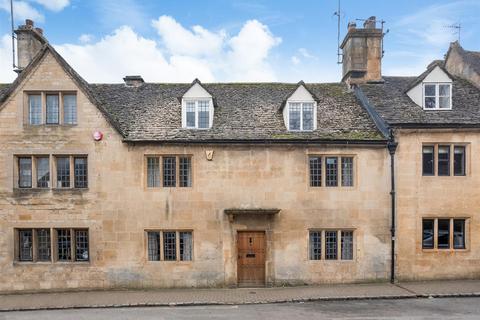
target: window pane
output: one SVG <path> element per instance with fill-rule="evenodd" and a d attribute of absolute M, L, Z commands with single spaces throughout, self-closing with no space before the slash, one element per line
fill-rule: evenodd
<path fill-rule="evenodd" d="M 422 172 L 423 176 L 434 175 L 434 147 L 432 146 L 424 146 L 422 152 Z"/>
<path fill-rule="evenodd" d="M 87 188 L 88 186 L 88 165 L 87 158 L 85 157 L 75 157 L 74 160 L 74 182 L 75 188 Z"/>
<path fill-rule="evenodd" d="M 176 185 L 176 158 L 174 157 L 163 157 L 163 186 L 166 187 L 175 187 Z"/>
<path fill-rule="evenodd" d="M 158 232 L 148 232 L 148 260 L 151 261 L 160 261 L 160 233 Z"/>
<path fill-rule="evenodd" d="M 209 101 L 204 100 L 200 100 L 199 102 L 198 100 L 198 127 L 201 128 L 209 128 Z"/>
<path fill-rule="evenodd" d="M 157 157 L 147 157 L 147 187 L 160 187 L 160 175 L 159 158 Z"/>
<path fill-rule="evenodd" d="M 58 229 L 57 232 L 57 256 L 59 261 L 70 261 L 72 256 L 71 255 L 71 238 L 70 229 Z"/>
<path fill-rule="evenodd" d="M 439 108 L 446 109 L 450 109 L 451 105 L 450 107 L 450 98 L 448 97 L 440 97 L 439 100 Z"/>
<path fill-rule="evenodd" d="M 342 164 L 342 186 L 353 186 L 353 157 L 343 157 L 341 158 Z"/>
<path fill-rule="evenodd" d="M 34 125 L 38 125 L 42 123 L 42 110 L 41 99 L 41 95 L 30 95 L 28 96 L 29 104 L 29 124 Z"/>
<path fill-rule="evenodd" d="M 341 259 L 344 260 L 353 260 L 353 231 L 342 231 L 341 234 Z"/>
<path fill-rule="evenodd" d="M 450 174 L 450 146 L 439 146 L 438 149 L 438 175 L 441 176 L 449 176 Z"/>
<path fill-rule="evenodd" d="M 47 157 L 38 157 L 40 158 L 36 158 L 37 174 L 37 187 L 40 188 L 48 188 L 49 186 L 50 174 L 49 162 L 49 158 Z"/>
<path fill-rule="evenodd" d="M 51 259 L 51 247 L 50 230 L 48 229 L 39 229 L 35 232 L 37 232 L 37 259 L 40 261 L 50 261 Z"/>
<path fill-rule="evenodd" d="M 454 175 L 459 176 L 464 176 L 465 174 L 465 147 L 463 146 L 455 146 L 454 149 Z"/>
<path fill-rule="evenodd" d="M 327 158 L 326 159 L 326 186 L 337 186 L 338 184 L 338 170 L 337 166 L 338 160 L 336 157 L 329 157 Z"/>
<path fill-rule="evenodd" d="M 49 124 L 58 124 L 59 122 L 59 96 L 57 95 L 47 95 L 46 98 L 46 123 Z"/>
<path fill-rule="evenodd" d="M 434 97 L 436 96 L 436 85 L 429 85 L 427 84 L 423 87 L 425 87 L 425 96 Z"/>
<path fill-rule="evenodd" d="M 32 186 L 32 161 L 30 157 L 20 157 L 22 158 L 18 158 L 19 172 L 19 187 L 22 188 L 31 188 Z"/>
<path fill-rule="evenodd" d="M 313 187 L 319 187 L 321 186 L 321 182 L 322 176 L 321 177 L 322 165 L 322 158 L 320 157 L 311 157 L 309 158 L 310 166 L 310 186 Z"/>
<path fill-rule="evenodd" d="M 432 219 L 424 219 L 422 222 L 422 248 L 425 249 L 433 249 L 434 247 L 434 220 Z"/>
<path fill-rule="evenodd" d="M 425 103 L 424 107 L 427 109 L 432 109 L 436 108 L 436 98 L 434 97 L 425 97 Z"/>
<path fill-rule="evenodd" d="M 89 247 L 88 230 L 75 230 L 75 260 L 78 261 L 88 261 L 89 259 Z"/>
<path fill-rule="evenodd" d="M 328 260 L 336 260 L 337 258 L 337 231 L 325 231 L 325 242 L 326 246 L 325 259 Z"/>
<path fill-rule="evenodd" d="M 309 244 L 310 260 L 320 260 L 321 258 L 321 231 L 310 231 L 309 236 Z"/>
<path fill-rule="evenodd" d="M 56 157 L 57 169 L 57 188 L 69 188 L 70 186 L 70 158 L 68 157 L 58 157 L 57 159 Z"/>
<path fill-rule="evenodd" d="M 179 160 L 179 171 L 180 187 L 191 187 L 191 158 L 189 157 L 180 157 Z"/>
<path fill-rule="evenodd" d="M 301 128 L 301 122 L 300 124 L 301 118 L 301 105 L 298 103 L 290 103 L 289 106 L 289 130 L 300 130 Z"/>
<path fill-rule="evenodd" d="M 179 233 L 180 239 L 179 238 L 180 244 L 180 249 L 179 247 L 180 253 L 180 260 L 185 261 L 191 261 L 192 259 L 192 232 L 181 232 Z"/>
<path fill-rule="evenodd" d="M 194 128 L 196 126 L 195 121 L 195 102 L 193 101 L 190 101 L 186 102 L 186 126 L 188 127 L 192 127 Z"/>
<path fill-rule="evenodd" d="M 454 233 L 453 235 L 454 249 L 465 249 L 465 220 L 461 219 L 455 219 L 453 223 L 454 223 Z"/>
<path fill-rule="evenodd" d="M 19 230 L 19 260 L 22 261 L 32 261 L 33 259 L 33 243 L 32 230 Z"/>
<path fill-rule="evenodd" d="M 439 87 L 439 96 L 442 97 L 449 97 L 450 95 L 450 85 L 448 84 L 440 84 Z"/>
<path fill-rule="evenodd" d="M 76 124 L 77 122 L 77 102 L 76 95 L 63 95 L 64 123 L 67 124 Z"/>
<path fill-rule="evenodd" d="M 450 246 L 449 239 L 450 241 L 450 220 L 448 219 L 438 219 L 438 248 L 441 249 L 448 249 Z"/>
<path fill-rule="evenodd" d="M 176 232 L 163 232 L 164 250 L 164 260 L 167 261 L 175 261 L 176 259 Z"/>
<path fill-rule="evenodd" d="M 314 125 L 313 121 L 314 117 L 313 111 L 314 113 L 314 108 L 312 103 L 304 103 L 303 106 L 303 130 L 312 130 L 314 129 Z"/>

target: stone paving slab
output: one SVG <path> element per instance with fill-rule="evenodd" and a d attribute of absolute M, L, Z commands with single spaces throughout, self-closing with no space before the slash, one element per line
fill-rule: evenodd
<path fill-rule="evenodd" d="M 404 282 L 399 284 L 399 286 L 405 289 L 415 293 L 420 296 L 431 296 L 435 297 L 448 296 L 480 296 L 480 280 L 452 280 L 448 281 L 432 281 L 410 282 Z"/>
<path fill-rule="evenodd" d="M 279 288 L 206 289 L 170 289 L 148 290 L 119 290 L 77 291 L 50 293 L 6 294 L 0 295 L 0 311 L 52 309 L 142 306 L 164 306 L 253 304 L 326 300 L 377 299 L 412 298 L 432 296 L 469 296 L 476 295 L 480 296 L 480 281 L 448 281 L 403 283 L 399 285 L 394 285 L 387 283 L 339 285 L 329 285 Z"/>

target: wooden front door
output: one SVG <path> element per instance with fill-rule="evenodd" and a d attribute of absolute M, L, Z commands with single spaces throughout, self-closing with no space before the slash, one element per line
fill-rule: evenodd
<path fill-rule="evenodd" d="M 238 242 L 237 240 L 238 251 L 237 274 L 239 286 L 261 286 L 265 285 L 265 255 L 266 249 L 265 232 L 261 231 L 248 231 L 246 232 L 238 232 Z"/>

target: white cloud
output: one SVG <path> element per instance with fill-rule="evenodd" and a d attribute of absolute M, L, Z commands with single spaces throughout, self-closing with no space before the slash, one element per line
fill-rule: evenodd
<path fill-rule="evenodd" d="M 25 1 L 13 1 L 14 15 L 14 19 L 19 20 L 31 19 L 38 22 L 44 22 L 44 16 L 38 11 L 29 3 Z M 10 9 L 11 9 L 9 0 L 0 0 L 0 9 L 10 13 Z"/>
<path fill-rule="evenodd" d="M 83 34 L 79 37 L 78 41 L 84 44 L 92 42 L 94 38 L 94 36 L 90 34 Z"/>
<path fill-rule="evenodd" d="M 152 25 L 157 31 L 169 52 L 174 55 L 206 56 L 219 54 L 222 48 L 226 35 L 225 31 L 221 30 L 218 32 L 211 32 L 198 25 L 194 26 L 191 31 L 185 28 L 170 16 L 162 16 L 157 20 L 153 20 Z"/>
<path fill-rule="evenodd" d="M 15 79 L 16 75 L 13 71 L 12 63 L 13 63 L 12 59 L 11 36 L 5 33 L 0 39 L 0 83 L 7 83 L 11 82 Z"/>
<path fill-rule="evenodd" d="M 146 81 L 157 82 L 189 82 L 196 78 L 206 82 L 217 81 L 272 81 L 278 79 L 269 61 L 271 50 L 281 42 L 280 38 L 276 37 L 269 31 L 268 27 L 255 20 L 247 21 L 236 35 L 229 37 L 223 30 L 217 31 L 211 31 L 197 25 L 190 30 L 184 27 L 170 17 L 164 16 L 152 22 L 160 36 L 160 40 L 148 39 L 137 34 L 131 27 L 125 26 L 119 28 L 109 35 L 95 42 L 82 42 L 78 44 L 68 44 L 54 45 L 60 54 L 83 76 L 90 82 L 121 82 L 124 75 L 141 74 Z M 86 35 L 78 40 L 92 40 Z"/>
<path fill-rule="evenodd" d="M 58 12 L 62 10 L 70 4 L 70 0 L 30 0 L 37 3 L 43 6 L 47 9 L 53 11 Z"/>
<path fill-rule="evenodd" d="M 300 64 L 301 61 L 300 60 L 297 56 L 293 56 L 292 55 L 291 60 L 294 65 L 296 65 Z"/>

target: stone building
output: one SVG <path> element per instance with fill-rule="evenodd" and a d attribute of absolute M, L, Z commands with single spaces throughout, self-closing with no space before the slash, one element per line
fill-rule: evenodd
<path fill-rule="evenodd" d="M 342 83 L 217 83 L 165 84 L 144 82 L 140 76 L 125 76 L 123 84 L 91 84 L 82 79 L 29 21 L 17 31 L 20 63 L 19 75 L 13 83 L 0 85 L 0 291 L 82 288 L 141 287 L 191 287 L 281 285 L 381 281 L 395 279 L 477 278 L 479 274 L 477 193 L 480 176 L 476 171 L 477 129 L 480 122 L 480 90 L 464 79 L 447 71 L 443 62 L 434 62 L 421 77 L 381 77 L 381 35 L 372 16 L 361 29 L 351 24 L 343 45 L 345 63 Z"/>

